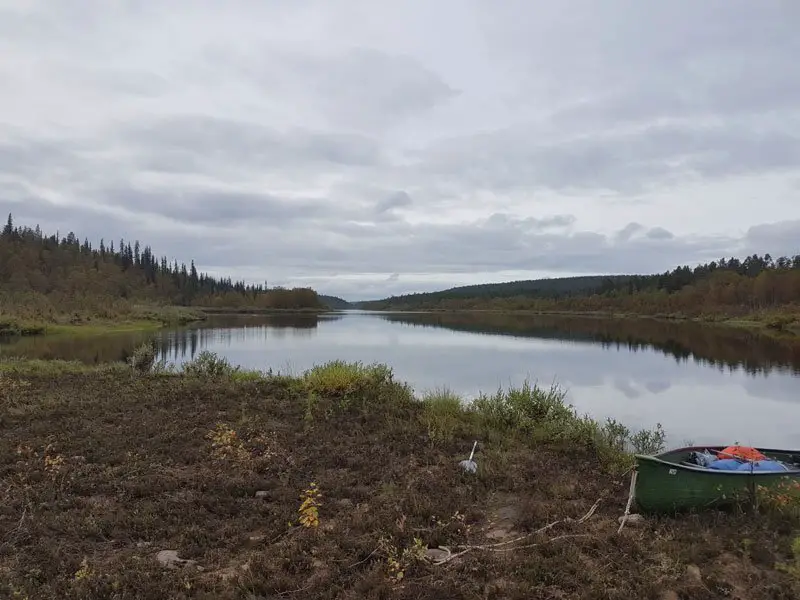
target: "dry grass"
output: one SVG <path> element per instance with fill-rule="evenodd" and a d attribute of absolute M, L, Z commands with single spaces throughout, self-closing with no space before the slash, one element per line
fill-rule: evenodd
<path fill-rule="evenodd" d="M 119 368 L 101 370 L 60 368 L 57 373 L 17 364 L 0 378 L 0 597 L 29 599 L 266 598 L 536 598 L 649 599 L 673 589 L 682 598 L 730 598 L 741 589 L 748 599 L 795 599 L 800 590 L 794 573 L 774 566 L 793 562 L 791 529 L 758 518 L 721 514 L 655 519 L 615 534 L 627 495 L 627 479 L 604 474 L 596 448 L 521 435 L 504 436 L 504 444 L 479 444 L 477 477 L 463 474 L 456 467 L 488 425 L 473 415 L 441 437 L 430 438 L 430 409 L 385 375 L 371 370 L 371 385 L 356 385 L 340 371 L 308 377 L 210 378 L 180 375 L 144 376 Z M 425 558 L 426 547 L 479 547 L 440 566 Z M 192 562 L 174 570 L 163 567 L 154 558 L 160 550 L 172 550 Z M 597 513 L 581 524 L 571 519 L 535 534 L 550 523 L 583 516 L 602 497 Z M 513 552 L 496 552 L 484 547 L 521 537 Z M 455 418 L 452 399 L 433 411 L 439 419 Z M 309 384 L 319 397 L 311 420 L 306 417 Z M 330 397 L 320 382 L 328 378 L 336 383 L 340 395 Z M 686 574 L 688 565 L 699 566 L 701 580 Z"/>

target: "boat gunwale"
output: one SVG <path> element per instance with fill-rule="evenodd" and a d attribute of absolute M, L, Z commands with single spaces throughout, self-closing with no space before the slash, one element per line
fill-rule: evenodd
<path fill-rule="evenodd" d="M 634 456 L 637 461 L 644 461 L 657 463 L 672 468 L 676 468 L 691 472 L 696 472 L 710 475 L 733 476 L 747 477 L 752 476 L 800 476 L 800 469 L 789 470 L 785 471 L 735 471 L 711 469 L 706 467 L 686 465 L 666 460 L 663 457 L 673 454 L 685 453 L 686 452 L 707 450 L 714 451 L 717 449 L 722 450 L 726 446 L 690 446 L 671 450 L 654 455 L 636 454 Z M 775 449 L 766 449 L 758 448 L 759 451 L 765 454 L 800 454 L 800 451 L 795 451 Z"/>

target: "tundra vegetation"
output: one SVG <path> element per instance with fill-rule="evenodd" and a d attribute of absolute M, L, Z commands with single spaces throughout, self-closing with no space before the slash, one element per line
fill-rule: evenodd
<path fill-rule="evenodd" d="M 799 597 L 800 492 L 788 487 L 761 502 L 758 514 L 735 511 L 644 518 L 617 532 L 628 495 L 632 451 L 656 452 L 667 442 L 661 427 L 635 432 L 615 420 L 600 422 L 574 411 L 560 386 L 543 388 L 533 383 L 487 393 L 469 401 L 444 388 L 416 394 L 385 365 L 330 362 L 296 375 L 240 369 L 207 351 L 178 369 L 159 360 L 151 347 L 141 347 L 125 362 L 93 367 L 78 362 L 15 360 L 0 361 L 0 597 L 9 598 L 450 598 L 718 598 L 787 599 Z M 476 474 L 458 468 L 477 439 Z"/>

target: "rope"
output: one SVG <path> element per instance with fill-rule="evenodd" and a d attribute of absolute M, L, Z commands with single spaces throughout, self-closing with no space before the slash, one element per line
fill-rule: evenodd
<path fill-rule="evenodd" d="M 622 530 L 630 514 L 630 508 L 632 504 L 635 494 L 635 485 L 637 477 L 637 470 L 634 468 L 632 473 L 628 499 L 623 517 L 618 530 L 618 535 Z"/>

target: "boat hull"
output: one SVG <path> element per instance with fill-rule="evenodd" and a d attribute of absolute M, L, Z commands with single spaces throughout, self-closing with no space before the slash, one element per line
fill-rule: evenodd
<path fill-rule="evenodd" d="M 634 502 L 641 513 L 671 513 L 689 510 L 703 510 L 745 503 L 751 504 L 758 488 L 770 488 L 794 481 L 800 481 L 800 470 L 780 472 L 759 472 L 723 471 L 682 464 L 694 450 L 721 450 L 722 448 L 693 447 L 680 449 L 654 456 L 636 455 L 636 481 L 634 489 Z M 799 453 L 793 451 L 775 450 L 761 450 L 770 458 L 787 461 L 796 462 Z"/>

